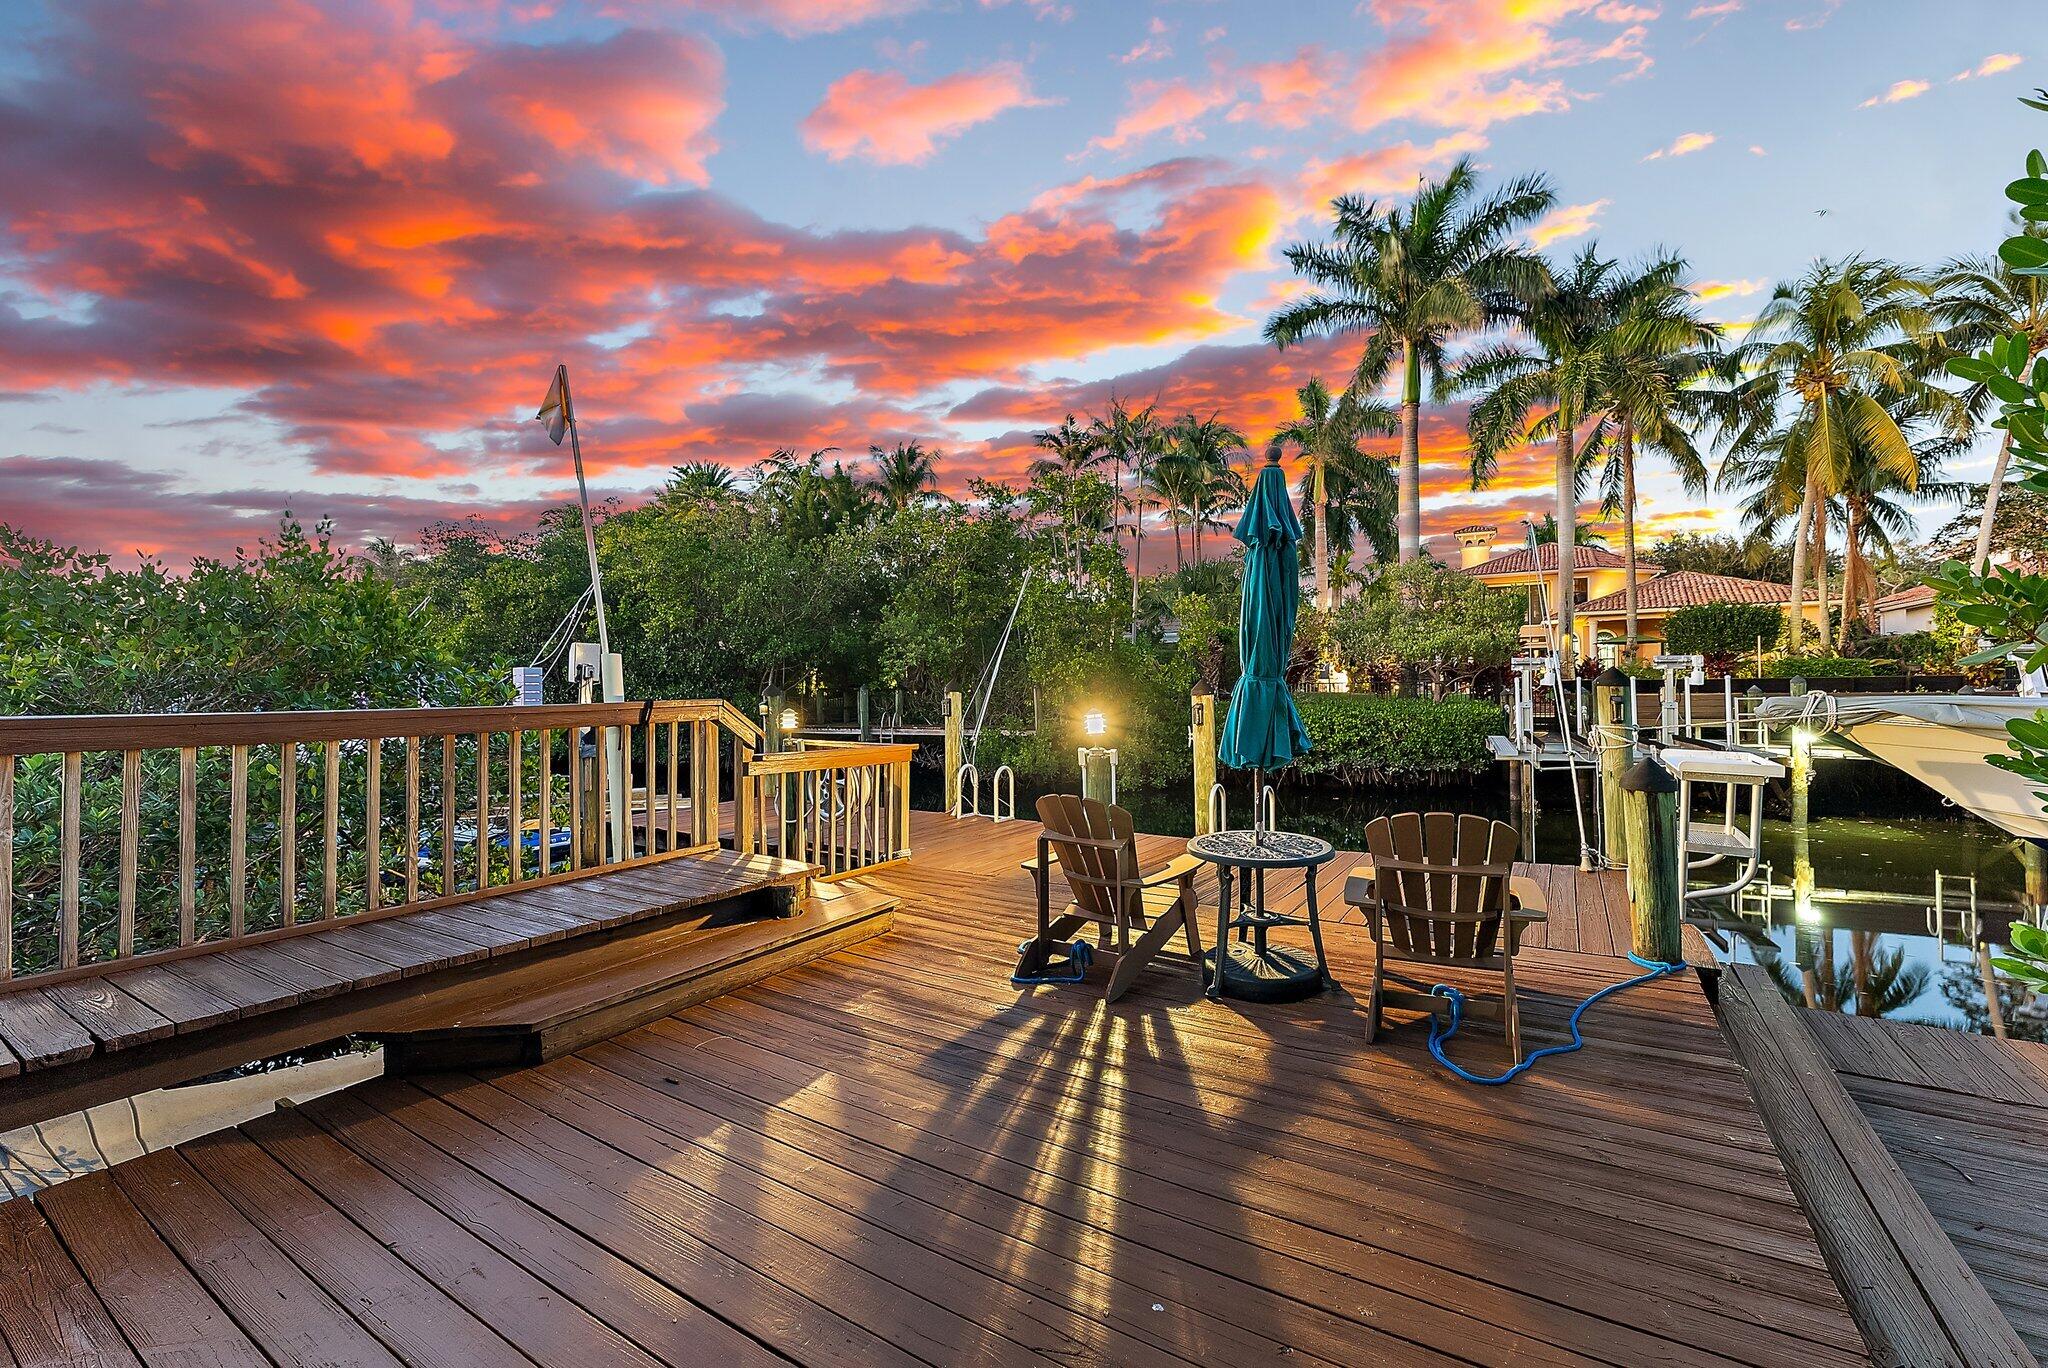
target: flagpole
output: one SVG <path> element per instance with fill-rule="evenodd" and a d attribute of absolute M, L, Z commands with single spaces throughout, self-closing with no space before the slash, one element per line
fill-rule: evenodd
<path fill-rule="evenodd" d="M 583 527 L 583 531 L 595 605 L 601 655 L 610 655 L 608 629 L 599 564 L 576 419 L 572 403 L 566 363 L 558 366 L 564 414 L 569 431 Z"/>
<path fill-rule="evenodd" d="M 558 376 L 564 420 L 568 428 L 577 483 L 583 530 L 597 620 L 600 650 L 599 697 L 606 703 L 623 701 L 622 679 L 614 672 L 594 528 L 566 364 L 558 364 Z M 606 727 L 598 729 L 606 755 L 612 849 L 614 858 L 627 858 L 631 853 L 628 838 L 626 804 L 627 792 L 622 736 L 618 728 Z"/>

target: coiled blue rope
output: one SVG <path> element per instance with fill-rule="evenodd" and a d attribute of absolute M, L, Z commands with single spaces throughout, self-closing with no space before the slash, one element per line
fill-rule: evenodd
<path fill-rule="evenodd" d="M 1519 1063 L 1499 1075 L 1479 1075 L 1465 1069 L 1448 1058 L 1443 1046 L 1460 1028 L 1464 998 L 1459 989 L 1440 983 L 1432 986 L 1430 993 L 1448 998 L 1450 1004 L 1448 1023 L 1433 1016 L 1428 1045 L 1431 1053 L 1438 1063 L 1466 1082 L 1489 1086 L 1507 1084 L 1545 1057 L 1569 1053 L 1581 1049 L 1585 1043 L 1580 1028 L 1580 1019 L 1587 1010 L 1606 997 L 1681 971 L 1687 967 L 1684 963 L 1668 963 L 1648 960 L 1630 953 L 1628 959 L 1647 971 L 1639 976 L 1602 988 L 1576 1006 L 1569 1019 L 1571 1042 L 1545 1048 L 1526 1055 Z"/>
<path fill-rule="evenodd" d="M 1047 965 L 1045 971 L 1035 975 L 1013 973 L 1011 980 L 1013 985 L 1028 986 L 1077 983 L 1083 981 L 1093 958 L 1093 948 L 1084 940 L 1075 940 L 1068 949 L 1067 972 L 1056 972 L 1052 964 Z M 1022 942 L 1019 947 L 1020 961 L 1035 942 L 1035 938 Z"/>

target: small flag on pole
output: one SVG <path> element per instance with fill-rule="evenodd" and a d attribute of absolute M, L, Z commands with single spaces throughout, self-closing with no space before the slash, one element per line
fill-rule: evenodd
<path fill-rule="evenodd" d="M 548 435 L 554 444 L 561 445 L 571 417 L 566 365 L 559 365 L 542 407 L 536 415 L 536 419 L 547 423 Z"/>

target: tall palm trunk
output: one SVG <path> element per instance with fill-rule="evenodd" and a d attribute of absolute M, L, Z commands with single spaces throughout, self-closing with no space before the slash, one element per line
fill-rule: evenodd
<path fill-rule="evenodd" d="M 1404 340 L 1401 345 L 1401 358 L 1404 374 L 1402 403 L 1400 409 L 1401 454 L 1398 475 L 1397 517 L 1398 521 L 1399 562 L 1405 564 L 1416 559 L 1421 553 L 1419 419 L 1421 400 L 1422 359 L 1412 340 Z"/>
<path fill-rule="evenodd" d="M 1620 454 L 1623 489 L 1622 511 L 1625 560 L 1624 596 L 1626 620 L 1626 648 L 1629 659 L 1635 659 L 1639 644 L 1638 561 L 1636 530 L 1636 490 L 1632 423 L 1624 417 L 1619 426 Z"/>
<path fill-rule="evenodd" d="M 1798 653 L 1803 643 L 1804 609 L 1809 536 L 1814 502 L 1814 483 L 1810 475 L 1804 485 L 1793 538 L 1793 558 L 1786 630 L 1786 645 L 1788 650 Z"/>
<path fill-rule="evenodd" d="M 1843 605 L 1837 628 L 1837 654 L 1847 652 L 1851 625 L 1858 616 L 1858 607 L 1865 571 L 1859 544 L 1861 533 L 1861 499 L 1852 495 L 1848 500 L 1844 530 L 1845 562 L 1843 577 Z"/>
<path fill-rule="evenodd" d="M 1570 400 L 1560 402 L 1556 443 L 1557 595 L 1555 605 L 1557 628 L 1556 643 L 1561 669 L 1571 669 L 1574 663 L 1573 633 L 1575 625 L 1576 466 L 1574 449 L 1575 421 Z"/>
<path fill-rule="evenodd" d="M 1986 491 L 1985 504 L 1977 534 L 1972 561 L 1972 571 L 1980 575 L 1984 573 L 1990 551 L 1996 514 L 2003 480 L 2009 463 L 2011 448 L 2011 435 L 2007 432 L 2002 436 L 1999 449 Z"/>
<path fill-rule="evenodd" d="M 1142 560 L 1143 540 L 1145 532 L 1144 519 L 1145 504 L 1143 497 L 1135 492 L 1140 486 L 1134 480 L 1134 535 L 1131 605 L 1132 620 L 1135 624 L 1139 603 L 1139 588 L 1142 578 Z"/>
<path fill-rule="evenodd" d="M 1316 540 L 1315 577 L 1315 603 L 1326 612 L 1330 606 L 1329 575 L 1330 549 L 1327 488 L 1326 483 L 1326 459 L 1320 455 L 1312 455 L 1312 468 L 1311 472 Z"/>
<path fill-rule="evenodd" d="M 1827 559 L 1827 497 L 1823 494 L 1815 500 L 1813 525 L 1814 547 L 1814 576 L 1818 617 L 1819 644 L 1824 651 L 1831 639 Z"/>

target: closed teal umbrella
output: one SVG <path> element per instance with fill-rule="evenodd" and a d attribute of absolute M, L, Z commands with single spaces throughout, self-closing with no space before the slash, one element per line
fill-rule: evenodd
<path fill-rule="evenodd" d="M 1298 615 L 1300 574 L 1298 546 L 1302 528 L 1292 507 L 1276 444 L 1271 447 L 1233 534 L 1245 547 L 1239 631 L 1241 675 L 1233 690 L 1218 755 L 1225 765 L 1259 771 L 1253 795 L 1254 825 L 1258 826 L 1263 771 L 1284 766 L 1308 751 L 1312 746 L 1285 680 Z"/>

